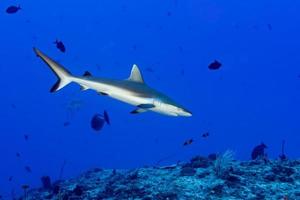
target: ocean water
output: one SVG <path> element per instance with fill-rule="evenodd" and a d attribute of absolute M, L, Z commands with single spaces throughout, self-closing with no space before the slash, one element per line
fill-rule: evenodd
<path fill-rule="evenodd" d="M 41 176 L 48 175 L 54 180 L 58 179 L 63 168 L 62 178 L 74 177 L 84 171 L 94 167 L 107 168 L 133 168 L 149 165 L 155 165 L 161 159 L 160 166 L 187 160 L 196 155 L 206 155 L 210 153 L 223 152 L 228 149 L 235 151 L 235 159 L 246 160 L 250 159 L 252 148 L 263 142 L 267 145 L 268 158 L 277 158 L 281 151 L 282 140 L 286 142 L 285 152 L 289 158 L 295 159 L 299 158 L 300 130 L 299 115 L 300 111 L 300 18 L 299 14 L 300 1 L 294 0 L 231 1 L 217 0 L 166 0 L 136 1 L 132 0 L 46 1 L 15 1 L 5 0 L 0 3 L 1 46 L 0 51 L 1 94 L 0 149 L 1 162 L 0 169 L 0 194 L 8 195 L 13 191 L 20 193 L 22 183 L 38 188 Z M 56 81 L 54 74 L 33 52 L 32 47 L 37 47 L 64 66 L 74 74 L 81 75 L 87 70 L 97 77 L 124 79 L 128 77 L 133 64 L 137 64 L 140 68 L 147 84 L 173 98 L 192 112 L 193 117 L 170 117 L 151 112 L 134 115 L 130 114 L 134 107 L 99 94 L 90 90 L 82 92 L 77 84 L 71 84 L 54 94 L 48 91 Z M 96 132 L 89 126 L 92 116 L 105 110 L 109 113 L 111 124 Z M 21 5 L 21 10 L 14 14 L 6 14 L 6 8 L 12 5 Z M 66 53 L 60 52 L 53 43 L 57 39 L 63 41 L 66 47 Z M 217 59 L 223 65 L 217 70 L 209 70 L 208 65 Z M 194 142 L 188 146 L 183 146 L 184 141 L 192 138 Z M 210 132 L 209 138 L 201 137 L 204 132 Z M 32 169 L 30 173 L 25 170 L 26 165 Z M 28 134 L 28 141 L 23 136 Z"/>

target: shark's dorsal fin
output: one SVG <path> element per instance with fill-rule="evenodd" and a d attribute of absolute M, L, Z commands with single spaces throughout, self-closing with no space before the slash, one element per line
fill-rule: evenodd
<path fill-rule="evenodd" d="M 83 75 L 85 77 L 91 77 L 92 75 L 89 71 L 85 71 Z"/>
<path fill-rule="evenodd" d="M 134 64 L 131 71 L 130 78 L 129 76 L 128 80 L 141 83 L 144 83 L 144 80 L 142 75 L 137 65 L 135 64 Z"/>

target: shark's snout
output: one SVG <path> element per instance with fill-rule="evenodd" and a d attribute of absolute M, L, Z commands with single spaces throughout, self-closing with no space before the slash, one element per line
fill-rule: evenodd
<path fill-rule="evenodd" d="M 191 112 L 186 109 L 181 108 L 179 113 L 178 114 L 179 116 L 190 117 L 192 116 L 192 112 Z"/>

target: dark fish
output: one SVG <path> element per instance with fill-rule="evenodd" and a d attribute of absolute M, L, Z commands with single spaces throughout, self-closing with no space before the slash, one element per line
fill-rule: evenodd
<path fill-rule="evenodd" d="M 255 147 L 254 148 L 252 151 L 251 157 L 253 161 L 254 160 L 258 158 L 264 158 L 266 154 L 265 153 L 264 151 L 267 147 L 264 143 L 260 143 L 262 144 L 258 145 Z"/>
<path fill-rule="evenodd" d="M 273 28 L 271 24 L 266 25 L 268 26 L 269 31 L 272 31 Z"/>
<path fill-rule="evenodd" d="M 182 46 L 178 46 L 179 51 L 182 52 L 183 52 L 183 47 Z"/>
<path fill-rule="evenodd" d="M 44 189 L 48 190 L 52 188 L 51 179 L 49 176 L 44 176 L 40 178 L 42 179 L 41 180 L 43 189 Z"/>
<path fill-rule="evenodd" d="M 28 134 L 24 134 L 24 138 L 27 142 L 29 138 L 29 135 Z"/>
<path fill-rule="evenodd" d="M 122 5 L 121 8 L 122 11 L 127 11 L 127 5 Z"/>
<path fill-rule="evenodd" d="M 147 72 L 152 72 L 150 73 L 154 72 L 154 69 L 150 67 L 148 67 L 145 69 Z"/>
<path fill-rule="evenodd" d="M 208 68 L 211 70 L 215 70 L 219 69 L 222 65 L 221 63 L 216 60 L 215 61 L 210 64 L 209 64 Z"/>
<path fill-rule="evenodd" d="M 172 12 L 170 11 L 168 11 L 167 14 L 168 17 L 172 16 Z"/>
<path fill-rule="evenodd" d="M 215 153 L 212 153 L 208 155 L 208 159 L 215 161 L 218 157 L 219 156 Z"/>
<path fill-rule="evenodd" d="M 137 45 L 134 44 L 132 47 L 132 48 L 135 52 L 137 49 Z"/>
<path fill-rule="evenodd" d="M 105 121 L 102 116 L 103 115 L 97 114 L 95 114 L 92 119 L 91 122 L 91 126 L 94 130 L 98 131 L 102 129 L 105 123 Z"/>
<path fill-rule="evenodd" d="M 57 40 L 53 43 L 56 44 L 57 50 L 58 48 L 61 52 L 65 53 L 66 51 L 66 49 L 64 43 L 61 41 Z"/>
<path fill-rule="evenodd" d="M 69 126 L 71 123 L 67 121 L 68 122 L 64 122 L 64 125 L 63 123 L 64 127 L 65 127 Z"/>
<path fill-rule="evenodd" d="M 187 146 L 192 144 L 194 141 L 193 139 L 188 139 L 190 140 L 185 141 L 183 145 L 183 146 Z"/>
<path fill-rule="evenodd" d="M 20 187 L 24 190 L 26 190 L 30 188 L 30 187 L 31 186 L 25 184 Z"/>
<path fill-rule="evenodd" d="M 92 119 L 91 121 L 91 125 L 92 129 L 96 130 L 97 131 L 101 130 L 106 122 L 108 124 L 110 125 L 110 121 L 109 116 L 107 112 L 108 111 L 104 111 L 104 114 L 103 115 L 99 114 L 95 114 Z"/>
<path fill-rule="evenodd" d="M 209 137 L 210 134 L 208 133 L 210 132 L 206 132 L 202 134 L 202 137 L 205 138 Z"/>
<path fill-rule="evenodd" d="M 8 180 L 10 183 L 13 179 L 13 176 L 10 176 Z"/>
<path fill-rule="evenodd" d="M 185 74 L 185 70 L 183 69 L 182 68 L 180 72 L 181 76 L 184 76 Z"/>
<path fill-rule="evenodd" d="M 16 157 L 20 158 L 21 156 L 21 155 L 18 151 L 16 154 Z"/>
<path fill-rule="evenodd" d="M 17 13 L 21 8 L 20 5 L 18 6 L 10 6 L 6 9 L 6 13 L 11 14 Z"/>
<path fill-rule="evenodd" d="M 25 170 L 29 173 L 33 172 L 32 171 L 30 167 L 29 166 L 25 166 Z"/>

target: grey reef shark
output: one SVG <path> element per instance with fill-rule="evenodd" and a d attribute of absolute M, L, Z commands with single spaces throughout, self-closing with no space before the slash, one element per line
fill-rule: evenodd
<path fill-rule="evenodd" d="M 86 90 L 91 89 L 102 95 L 109 96 L 113 98 L 137 107 L 130 113 L 135 114 L 142 113 L 148 111 L 153 111 L 162 114 L 170 116 L 181 116 L 188 117 L 192 116 L 192 113 L 177 103 L 167 96 L 160 92 L 150 87 L 145 83 L 142 75 L 137 65 L 133 65 L 129 79 L 121 80 L 117 80 L 105 78 L 97 78 L 93 76 L 88 72 L 85 72 L 83 76 L 76 76 L 71 74 L 70 72 L 57 62 L 52 59 L 36 48 L 33 48 L 36 55 L 42 59 L 49 67 L 54 73 L 57 76 L 58 80 L 53 86 L 50 91 L 55 92 L 61 89 L 70 83 L 74 82 L 80 85 L 82 90 Z"/>

